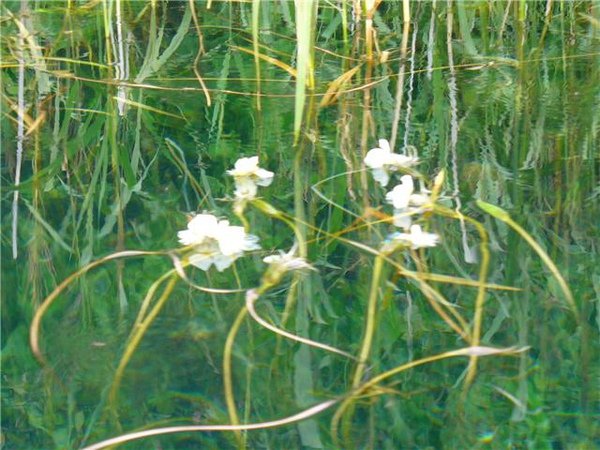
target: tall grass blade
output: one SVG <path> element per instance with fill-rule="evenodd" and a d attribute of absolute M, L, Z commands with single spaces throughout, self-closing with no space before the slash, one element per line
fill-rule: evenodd
<path fill-rule="evenodd" d="M 294 145 L 298 143 L 305 108 L 307 87 L 312 89 L 314 85 L 313 76 L 313 65 L 312 61 L 315 15 L 318 4 L 318 0 L 295 0 L 296 22 L 297 52 L 297 77 L 296 82 L 294 110 Z"/>
<path fill-rule="evenodd" d="M 254 59 L 256 82 L 256 89 L 257 93 L 256 98 L 256 102 L 257 110 L 261 111 L 261 78 L 259 50 L 259 26 L 260 10 L 261 0 L 252 0 L 252 38 Z"/>

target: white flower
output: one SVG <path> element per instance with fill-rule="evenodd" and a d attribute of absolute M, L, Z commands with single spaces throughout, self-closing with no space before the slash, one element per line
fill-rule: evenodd
<path fill-rule="evenodd" d="M 233 169 L 227 171 L 228 174 L 234 177 L 236 186 L 235 195 L 237 199 L 243 199 L 250 200 L 256 197 L 257 191 L 257 186 L 268 186 L 272 183 L 274 174 L 273 172 L 258 167 L 258 156 L 237 159 Z"/>
<path fill-rule="evenodd" d="M 177 232 L 181 245 L 192 246 L 192 252 L 188 257 L 190 264 L 207 271 L 213 263 L 219 272 L 229 267 L 229 266 L 246 251 L 254 250 L 260 248 L 257 237 L 246 233 L 242 226 L 231 226 L 227 220 L 218 221 L 215 216 L 208 214 L 198 214 L 188 224 L 188 229 Z"/>
<path fill-rule="evenodd" d="M 410 200 L 411 195 L 413 195 L 414 189 L 414 185 L 413 178 L 409 175 L 405 175 L 400 178 L 401 183 L 395 186 L 391 191 L 386 194 L 386 198 L 387 202 L 392 204 L 395 210 L 402 209 L 408 207 Z"/>
<path fill-rule="evenodd" d="M 407 245 L 414 249 L 429 247 L 435 247 L 439 241 L 439 236 L 434 233 L 423 232 L 420 225 L 415 224 L 410 227 L 410 233 L 394 233 L 391 237 L 393 242 Z"/>
<path fill-rule="evenodd" d="M 315 270 L 313 266 L 308 263 L 302 258 L 296 257 L 292 254 L 281 251 L 279 254 L 270 255 L 264 258 L 263 257 L 263 261 L 271 266 L 276 267 L 282 269 L 286 271 L 307 269 L 311 270 Z"/>
<path fill-rule="evenodd" d="M 394 187 L 394 189 L 386 194 L 386 198 L 387 202 L 392 204 L 394 208 L 394 225 L 407 230 L 411 224 L 411 215 L 420 212 L 423 206 L 427 205 L 431 201 L 426 190 L 419 193 L 414 193 L 414 183 L 413 178 L 409 175 L 405 175 L 401 177 L 401 183 Z"/>
<path fill-rule="evenodd" d="M 371 169 L 374 179 L 383 186 L 387 185 L 389 181 L 389 173 L 397 170 L 401 168 L 408 168 L 418 163 L 418 158 L 401 154 L 392 153 L 389 143 L 386 139 L 379 139 L 379 146 L 368 151 L 364 159 L 365 165 Z"/>
<path fill-rule="evenodd" d="M 294 245 L 287 254 L 280 250 L 278 254 L 270 255 L 264 258 L 263 261 L 269 265 L 269 266 L 263 277 L 263 284 L 270 285 L 274 285 L 279 282 L 286 272 L 296 270 L 317 270 L 303 258 L 295 256 L 297 246 L 295 243 Z"/>

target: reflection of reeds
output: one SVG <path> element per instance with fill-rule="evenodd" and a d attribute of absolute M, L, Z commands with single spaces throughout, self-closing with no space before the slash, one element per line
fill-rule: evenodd
<path fill-rule="evenodd" d="M 12 213 L 12 255 L 15 260 L 18 256 L 18 227 L 19 205 L 19 187 L 21 176 L 21 172 L 23 153 L 23 143 L 25 131 L 24 123 L 25 107 L 25 65 L 24 52 L 25 42 L 24 35 L 29 33 L 23 24 L 19 30 L 17 41 L 16 55 L 18 66 L 17 82 L 18 86 L 17 95 L 17 125 L 16 148 L 16 155 L 14 183 L 16 188 L 13 195 Z M 21 15 L 28 13 L 28 5 L 26 0 L 21 0 Z"/>

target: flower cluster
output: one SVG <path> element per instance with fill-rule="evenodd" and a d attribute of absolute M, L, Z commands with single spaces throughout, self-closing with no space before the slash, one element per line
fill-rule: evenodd
<path fill-rule="evenodd" d="M 218 220 L 213 214 L 197 214 L 188 224 L 187 229 L 178 232 L 179 242 L 191 249 L 187 256 L 189 263 L 205 271 L 214 265 L 218 271 L 223 271 L 245 252 L 260 249 L 257 236 L 247 234 L 243 226 L 233 226 L 226 220 Z M 409 175 L 403 175 L 399 183 L 386 196 L 386 200 L 394 206 L 394 224 L 411 232 L 395 233 L 389 237 L 386 247 L 410 246 L 412 249 L 435 246 L 439 239 L 438 235 L 421 231 L 420 225 L 412 225 L 411 216 L 426 210 L 431 201 L 427 191 L 423 190 L 419 193 L 415 193 L 413 177 Z M 273 182 L 274 173 L 259 167 L 258 156 L 239 158 L 232 169 L 226 172 L 235 178 L 235 196 L 234 211 L 243 220 L 243 210 L 247 202 L 255 199 L 259 186 L 268 186 Z M 379 139 L 379 147 L 371 149 L 366 156 L 364 162 L 372 171 L 374 177 L 383 187 L 389 183 L 389 173 L 412 166 L 418 162 L 418 158 L 393 153 L 387 140 Z M 295 247 L 289 252 L 267 256 L 264 260 L 269 266 L 264 278 L 273 282 L 278 281 L 289 270 L 315 269 L 302 258 L 295 257 Z"/>
<path fill-rule="evenodd" d="M 178 232 L 179 243 L 192 248 L 187 256 L 189 263 L 201 269 L 206 271 L 214 264 L 218 271 L 222 271 L 227 268 L 246 251 L 260 249 L 257 236 L 247 234 L 243 226 L 231 226 L 227 220 L 218 220 L 213 214 L 197 214 L 188 224 L 187 229 Z M 234 210 L 242 211 L 246 202 L 255 198 L 257 193 L 257 186 L 269 186 L 273 179 L 274 173 L 258 167 L 258 156 L 237 159 L 233 169 L 227 171 L 228 174 L 234 177 L 236 188 Z"/>
<path fill-rule="evenodd" d="M 272 183 L 274 174 L 273 172 L 263 169 L 258 166 L 258 155 L 253 157 L 241 158 L 236 161 L 233 169 L 227 171 L 228 174 L 234 177 L 236 187 L 235 194 L 236 200 L 251 200 L 255 198 L 257 193 L 257 186 L 268 186 Z"/>
<path fill-rule="evenodd" d="M 179 242 L 184 245 L 191 246 L 193 250 L 188 257 L 190 264 L 207 271 L 213 263 L 219 272 L 227 268 L 246 251 L 255 250 L 260 248 L 257 237 L 246 233 L 243 227 L 230 225 L 227 220 L 219 220 L 212 214 L 197 214 L 188 224 L 187 229 L 178 232 Z"/>
<path fill-rule="evenodd" d="M 413 249 L 436 246 L 439 241 L 439 236 L 433 233 L 423 232 L 420 225 L 412 224 L 412 216 L 428 210 L 431 206 L 430 192 L 424 189 L 419 192 L 415 192 L 414 180 L 411 175 L 406 174 L 401 177 L 399 184 L 386 194 L 386 201 L 393 205 L 394 211 L 393 222 L 395 226 L 402 228 L 404 232 L 391 234 L 383 245 L 383 251 L 392 251 L 400 246 L 408 246 Z M 375 180 L 384 187 L 389 183 L 390 173 L 402 169 L 406 169 L 418 163 L 417 157 L 393 153 L 387 140 L 379 139 L 379 146 L 370 150 L 364 159 L 365 165 L 369 167 Z"/>
<path fill-rule="evenodd" d="M 371 169 L 374 179 L 384 187 L 389 183 L 390 173 L 401 169 L 405 169 L 413 166 L 418 163 L 418 158 L 402 154 L 397 154 L 392 152 L 389 142 L 385 139 L 379 139 L 379 146 L 368 151 L 364 159 L 365 165 Z"/>

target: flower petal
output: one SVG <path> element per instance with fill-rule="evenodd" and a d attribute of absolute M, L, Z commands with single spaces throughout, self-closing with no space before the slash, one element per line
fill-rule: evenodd
<path fill-rule="evenodd" d="M 401 154 L 392 153 L 388 159 L 388 164 L 392 165 L 398 168 L 406 168 L 411 167 L 415 165 L 419 162 L 418 158 Z"/>
<path fill-rule="evenodd" d="M 217 225 L 217 219 L 214 215 L 208 214 L 198 214 L 192 218 L 192 219 L 188 224 L 188 229 L 199 235 L 210 235 Z"/>
<path fill-rule="evenodd" d="M 412 194 L 414 189 L 414 185 L 412 177 L 409 175 L 405 175 L 401 177 L 401 183 L 395 186 L 394 189 L 386 194 L 386 202 L 393 204 L 394 208 L 399 210 L 405 208 L 409 205 L 410 198 Z"/>
<path fill-rule="evenodd" d="M 257 178 L 256 184 L 260 186 L 268 186 L 272 183 L 274 175 L 274 173 L 270 171 L 260 168 L 256 171 L 256 173 Z"/>
<path fill-rule="evenodd" d="M 439 241 L 439 236 L 433 233 L 423 232 L 418 224 L 410 226 L 410 233 L 396 233 L 392 235 L 392 240 L 408 245 L 413 249 L 431 247 L 435 247 Z"/>
<path fill-rule="evenodd" d="M 409 204 L 413 205 L 414 206 L 423 206 L 430 202 L 430 198 L 426 195 L 421 193 L 419 194 L 412 194 L 409 199 Z"/>
<path fill-rule="evenodd" d="M 399 209 L 394 211 L 393 222 L 394 226 L 399 227 L 407 231 L 410 227 L 412 222 L 411 216 L 408 214 L 409 210 L 407 209 Z"/>
<path fill-rule="evenodd" d="M 372 174 L 374 178 L 381 186 L 386 187 L 389 182 L 389 175 L 386 169 L 384 168 L 374 168 L 376 169 L 372 169 Z"/>
<path fill-rule="evenodd" d="M 204 238 L 190 230 L 182 230 L 177 233 L 178 237 L 180 243 L 186 246 L 191 245 L 198 244 L 202 242 Z"/>
<path fill-rule="evenodd" d="M 241 158 L 237 160 L 234 166 L 234 170 L 237 172 L 236 175 L 247 175 L 253 173 L 257 170 L 258 166 L 258 156 L 252 156 L 254 157 Z"/>
<path fill-rule="evenodd" d="M 374 169 L 383 167 L 384 165 L 388 163 L 390 154 L 384 150 L 380 148 L 374 148 L 369 150 L 364 158 L 364 162 L 367 167 Z"/>
<path fill-rule="evenodd" d="M 237 257 L 222 255 L 217 255 L 213 258 L 213 262 L 218 271 L 221 272 L 225 269 L 229 267 L 230 267 Z"/>
<path fill-rule="evenodd" d="M 383 150 L 388 153 L 392 153 L 392 151 L 388 140 L 386 139 L 380 139 L 378 140 L 380 149 Z"/>
<path fill-rule="evenodd" d="M 255 198 L 257 193 L 257 186 L 251 178 L 247 177 L 240 177 L 235 179 L 236 189 L 234 193 L 236 198 L 241 199 L 245 199 L 250 200 Z"/>
<path fill-rule="evenodd" d="M 230 226 L 220 231 L 218 239 L 218 243 L 220 251 L 222 254 L 227 256 L 240 255 L 245 251 L 255 250 L 261 247 L 258 244 L 258 238 L 255 236 L 246 234 L 244 228 L 240 226 Z"/>
<path fill-rule="evenodd" d="M 207 271 L 213 263 L 213 259 L 210 255 L 198 253 L 196 253 L 189 256 L 189 262 L 196 267 L 200 268 L 202 270 Z"/>

